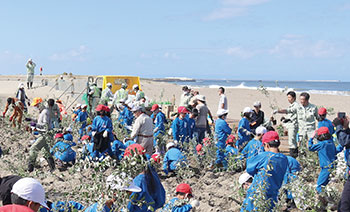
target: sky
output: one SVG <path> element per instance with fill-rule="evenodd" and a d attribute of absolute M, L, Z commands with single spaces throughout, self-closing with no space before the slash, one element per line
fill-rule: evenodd
<path fill-rule="evenodd" d="M 37 65 L 36 74 L 42 66 L 45 74 L 60 74 L 64 72 L 85 75 L 133 75 L 150 78 L 163 77 L 184 77 L 206 79 L 299 80 L 335 80 L 350 81 L 350 1 L 346 0 L 329 1 L 311 0 L 154 0 L 147 1 L 95 0 L 62 0 L 58 1 L 36 0 L 3 0 L 0 9 L 0 74 L 26 74 L 25 62 L 31 57 Z"/>

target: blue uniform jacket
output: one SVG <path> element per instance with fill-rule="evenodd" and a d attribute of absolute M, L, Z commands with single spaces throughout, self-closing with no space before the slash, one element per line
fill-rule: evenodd
<path fill-rule="evenodd" d="M 290 156 L 286 156 L 288 160 L 288 165 L 286 173 L 284 178 L 284 182 L 285 184 L 289 182 L 296 177 L 295 173 L 300 171 L 301 169 L 300 163 L 294 158 Z"/>
<path fill-rule="evenodd" d="M 225 157 L 233 155 L 238 155 L 238 149 L 233 147 L 234 146 L 227 145 L 225 151 Z"/>
<path fill-rule="evenodd" d="M 189 117 L 189 116 L 185 117 L 187 118 L 188 126 L 188 135 L 191 140 L 193 137 L 194 132 L 196 128 L 195 125 L 195 119 Z"/>
<path fill-rule="evenodd" d="M 330 139 L 331 140 L 320 141 L 316 144 L 313 144 L 313 138 L 310 138 L 308 145 L 309 151 L 316 151 L 318 152 L 319 162 L 321 168 L 331 168 L 333 167 L 333 163 L 336 159 L 336 154 L 338 153 L 335 146 L 334 142 Z"/>
<path fill-rule="evenodd" d="M 67 212 L 76 211 L 73 209 L 79 210 L 79 211 L 84 209 L 84 206 L 81 204 L 73 201 L 69 201 L 68 204 L 64 201 L 59 201 L 52 203 L 51 208 L 50 210 L 49 210 L 45 208 L 42 208 L 38 211 L 43 212 Z"/>
<path fill-rule="evenodd" d="M 250 126 L 250 124 L 247 118 L 243 117 L 240 121 L 238 125 L 238 135 L 239 139 L 237 140 L 236 145 L 238 147 L 245 142 L 250 140 L 250 135 L 247 135 L 246 132 L 250 132 L 251 131 Z"/>
<path fill-rule="evenodd" d="M 66 134 L 64 134 L 64 140 L 71 141 L 73 141 L 73 137 L 72 134 L 68 133 Z"/>
<path fill-rule="evenodd" d="M 165 130 L 165 128 L 164 123 L 168 123 L 167 122 L 165 115 L 165 114 L 160 111 L 159 111 L 156 116 L 155 119 L 155 126 L 153 127 L 158 128 L 157 132 L 159 131 L 164 132 Z M 154 118 L 154 114 L 152 114 L 151 116 L 152 120 Z"/>
<path fill-rule="evenodd" d="M 244 158 L 251 158 L 262 152 L 264 152 L 264 148 L 262 142 L 260 140 L 252 139 L 252 140 L 248 142 L 248 143 L 244 148 L 241 153 Z"/>
<path fill-rule="evenodd" d="M 99 207 L 97 206 L 99 206 L 98 203 L 94 203 L 94 204 L 85 209 L 85 211 L 83 212 L 109 212 L 112 210 L 110 209 L 105 205 L 104 206 L 102 210 L 98 210 Z"/>
<path fill-rule="evenodd" d="M 92 126 L 92 131 L 101 132 L 106 130 L 111 141 L 114 141 L 113 136 L 112 131 L 113 133 L 113 127 L 112 122 L 110 118 L 106 116 L 96 116 L 93 121 Z"/>
<path fill-rule="evenodd" d="M 146 174 L 140 174 L 136 177 L 133 179 L 134 184 L 142 189 L 142 191 L 138 193 L 133 192 L 130 197 L 131 201 L 128 205 L 128 210 L 131 212 L 151 212 L 151 210 L 148 210 L 148 207 L 152 207 L 156 212 L 156 209 L 160 208 L 164 205 L 165 201 L 165 191 L 163 186 L 161 183 L 157 173 L 156 172 L 150 165 L 149 167 L 151 176 L 147 176 Z M 137 202 L 141 200 L 146 202 L 141 207 L 137 206 Z M 152 179 L 149 178 L 153 178 L 153 185 L 152 184 L 153 192 L 150 190 L 148 184 L 151 183 Z"/>
<path fill-rule="evenodd" d="M 116 139 L 113 143 L 111 148 L 114 155 L 116 155 L 119 159 L 120 161 L 123 158 L 124 152 L 126 148 L 126 147 L 121 141 L 117 140 Z"/>
<path fill-rule="evenodd" d="M 163 160 L 163 170 L 167 175 L 169 171 L 174 171 L 179 163 L 183 161 L 186 161 L 186 157 L 183 154 L 178 148 L 175 147 L 171 148 L 166 152 L 166 153 Z"/>
<path fill-rule="evenodd" d="M 129 126 L 132 125 L 132 124 L 134 117 L 132 112 L 126 107 L 124 107 L 124 108 L 119 114 L 118 121 L 121 121 L 122 124 L 125 125 Z"/>
<path fill-rule="evenodd" d="M 81 109 L 77 109 L 79 110 L 75 110 L 73 113 L 77 115 L 81 112 Z"/>
<path fill-rule="evenodd" d="M 88 113 L 86 112 L 80 111 L 77 118 L 76 118 L 75 122 L 79 122 L 82 123 L 81 128 L 87 127 L 86 126 L 86 121 L 88 117 Z"/>
<path fill-rule="evenodd" d="M 188 212 L 192 210 L 192 206 L 189 204 L 177 205 L 176 202 L 180 199 L 176 198 L 174 198 L 170 200 L 168 204 L 167 204 L 163 207 L 162 211 L 177 212 Z"/>
<path fill-rule="evenodd" d="M 173 121 L 172 125 L 173 137 L 174 140 L 180 141 L 184 142 L 183 141 L 187 140 L 188 132 L 188 124 L 186 119 L 181 119 L 178 117 Z"/>
<path fill-rule="evenodd" d="M 70 147 L 74 146 L 75 143 L 71 144 L 66 143 L 63 141 L 59 141 L 51 148 L 50 153 L 52 154 L 58 159 L 62 161 L 67 162 L 74 161 L 76 157 L 76 152 Z"/>
<path fill-rule="evenodd" d="M 101 153 L 98 151 L 93 151 L 94 143 L 92 142 L 88 143 L 83 147 L 83 155 L 85 155 L 90 159 L 88 160 L 96 159 L 103 160 L 105 158 L 105 154 Z"/>
<path fill-rule="evenodd" d="M 331 135 L 333 135 L 335 132 L 334 127 L 331 121 L 327 119 L 323 119 L 325 120 L 318 122 L 318 128 L 322 127 L 326 127 L 328 128 Z"/>
<path fill-rule="evenodd" d="M 220 146 L 221 148 L 225 148 L 225 145 L 228 135 L 231 134 L 232 130 L 224 119 L 222 119 L 220 118 L 216 120 L 215 125 L 215 134 L 217 138 L 218 144 L 217 142 L 217 146 Z"/>

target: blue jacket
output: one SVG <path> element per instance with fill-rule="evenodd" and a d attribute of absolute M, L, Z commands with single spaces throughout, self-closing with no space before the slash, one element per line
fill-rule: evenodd
<path fill-rule="evenodd" d="M 319 162 L 321 168 L 331 168 L 333 167 L 333 163 L 336 159 L 336 154 L 338 153 L 335 146 L 334 142 L 330 139 L 331 140 L 320 141 L 316 144 L 313 144 L 313 138 L 310 138 L 308 145 L 309 151 L 316 151 L 318 152 Z"/>
<path fill-rule="evenodd" d="M 134 117 L 132 112 L 126 107 L 124 107 L 124 108 L 119 114 L 118 121 L 121 121 L 122 124 L 125 125 L 129 126 L 132 125 L 132 124 Z"/>
<path fill-rule="evenodd" d="M 151 210 L 148 210 L 148 207 L 152 207 L 156 212 L 156 209 L 160 208 L 164 205 L 165 201 L 165 191 L 163 186 L 161 183 L 157 173 L 156 172 L 150 165 L 149 168 L 149 175 L 145 174 L 140 174 L 134 178 L 133 183 L 134 181 L 134 184 L 142 189 L 142 191 L 138 193 L 133 192 L 130 197 L 131 201 L 130 203 L 129 201 L 128 207 L 127 207 L 130 212 L 151 212 Z M 146 202 L 141 207 L 137 206 L 137 202 L 141 200 Z M 148 186 L 149 184 L 150 183 L 154 184 L 152 186 Z M 153 191 L 149 190 L 153 188 Z"/>
<path fill-rule="evenodd" d="M 264 152 L 264 148 L 262 142 L 259 140 L 251 139 L 248 143 L 244 148 L 241 153 L 244 158 L 251 158 L 262 152 Z"/>
<path fill-rule="evenodd" d="M 331 135 L 333 135 L 335 132 L 334 127 L 332 123 L 329 119 L 325 119 L 322 121 L 318 122 L 318 128 L 322 127 L 326 127 L 328 128 Z"/>
<path fill-rule="evenodd" d="M 247 135 L 246 132 L 251 132 L 250 125 L 250 124 L 247 118 L 243 117 L 240 121 L 238 125 L 238 135 L 239 139 L 236 141 L 240 141 L 236 143 L 239 144 L 239 145 L 246 141 L 249 141 L 250 139 L 250 135 Z"/>
<path fill-rule="evenodd" d="M 123 158 L 124 152 L 126 148 L 126 147 L 121 141 L 117 140 L 116 139 L 113 143 L 111 148 L 114 155 L 116 155 L 119 159 L 120 161 Z"/>
<path fill-rule="evenodd" d="M 72 134 L 68 133 L 66 134 L 64 134 L 64 140 L 71 141 L 73 141 L 73 137 Z"/>
<path fill-rule="evenodd" d="M 183 154 L 178 148 L 174 147 L 171 147 L 166 153 L 163 160 L 163 170 L 167 175 L 169 171 L 173 171 L 176 170 L 177 164 L 178 166 L 180 162 L 185 161 L 186 161 L 186 157 Z"/>
<path fill-rule="evenodd" d="M 102 210 L 98 210 L 98 205 L 99 207 L 98 203 L 94 203 L 94 204 L 85 209 L 85 211 L 83 212 L 109 212 L 112 210 L 110 209 L 105 205 L 104 206 Z"/>
<path fill-rule="evenodd" d="M 86 112 L 80 111 L 77 118 L 76 117 L 75 122 L 79 122 L 82 123 L 81 128 L 87 127 L 86 126 L 86 121 L 88 117 L 88 113 Z"/>
<path fill-rule="evenodd" d="M 98 151 L 93 151 L 94 143 L 92 142 L 88 143 L 83 147 L 83 155 L 86 155 L 90 160 L 99 159 L 103 160 L 105 158 L 105 154 L 101 153 Z"/>
<path fill-rule="evenodd" d="M 187 140 L 188 132 L 188 124 L 186 118 L 182 119 L 182 120 L 178 117 L 173 121 L 172 125 L 173 137 L 174 140 L 180 141 L 184 142 L 183 141 Z"/>
<path fill-rule="evenodd" d="M 157 132 L 159 131 L 164 132 L 165 130 L 165 128 L 164 123 L 168 123 L 167 122 L 165 115 L 165 114 L 160 111 L 156 114 L 155 121 L 154 120 L 155 126 L 153 127 L 158 128 Z M 154 118 L 154 114 L 152 114 L 151 116 L 152 120 Z"/>
<path fill-rule="evenodd" d="M 81 112 L 81 109 L 77 109 L 79 110 L 75 110 L 73 113 L 77 115 Z"/>
<path fill-rule="evenodd" d="M 59 141 L 51 148 L 50 153 L 52 154 L 58 159 L 62 161 L 67 162 L 74 161 L 76 157 L 76 152 L 70 147 L 75 146 L 75 143 L 71 144 L 66 143 L 63 141 Z"/>
<path fill-rule="evenodd" d="M 227 145 L 225 151 L 225 157 L 233 155 L 238 155 L 238 149 L 233 147 L 234 146 Z"/>
<path fill-rule="evenodd" d="M 288 160 L 286 156 L 281 153 L 263 152 L 250 159 L 248 159 L 246 171 L 252 176 L 254 177 L 252 184 L 247 192 L 247 197 L 252 194 L 255 190 L 257 185 L 259 185 L 264 182 L 267 182 L 266 189 L 266 194 L 267 198 L 271 198 L 275 201 L 277 201 L 278 192 L 281 186 L 286 172 L 288 167 Z M 265 171 L 269 165 L 273 167 L 267 172 L 272 176 L 267 176 Z"/>
<path fill-rule="evenodd" d="M 84 208 L 85 207 L 81 204 L 73 201 L 69 201 L 68 204 L 64 201 L 59 201 L 52 203 L 51 208 L 50 210 L 49 210 L 45 208 L 40 208 L 39 212 L 70 212 L 75 210 L 73 209 L 79 210 L 83 210 Z"/>
<path fill-rule="evenodd" d="M 113 127 L 112 122 L 110 118 L 106 116 L 96 116 L 93 121 L 92 126 L 92 131 L 101 132 L 106 130 L 111 141 L 113 141 L 114 140 L 112 132 L 113 132 Z"/>
<path fill-rule="evenodd" d="M 216 144 L 223 148 L 225 147 L 226 141 L 229 134 L 231 134 L 232 130 L 224 119 L 219 118 L 219 119 L 216 120 L 215 125 L 215 134 L 217 138 L 218 143 Z"/>
<path fill-rule="evenodd" d="M 290 156 L 287 156 L 288 161 L 288 165 L 286 173 L 284 178 L 284 182 L 285 184 L 289 182 L 296 177 L 295 173 L 300 171 L 301 169 L 300 163 L 294 158 Z"/>
<path fill-rule="evenodd" d="M 191 140 L 193 137 L 194 132 L 196 128 L 195 123 L 195 119 L 189 117 L 189 116 L 185 117 L 187 118 L 188 126 L 188 135 Z"/>
<path fill-rule="evenodd" d="M 174 198 L 170 200 L 169 203 L 164 206 L 162 210 L 172 212 L 188 212 L 192 210 L 192 206 L 189 204 L 184 204 L 180 206 L 177 206 L 176 202 L 180 199 L 177 198 Z"/>

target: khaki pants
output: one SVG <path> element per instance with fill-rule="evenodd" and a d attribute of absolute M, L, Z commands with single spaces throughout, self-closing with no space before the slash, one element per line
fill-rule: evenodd
<path fill-rule="evenodd" d="M 45 151 L 45 153 L 44 157 L 47 159 L 51 157 L 50 150 L 48 145 L 44 137 L 41 135 L 31 147 L 29 151 L 29 162 L 33 164 L 35 163 L 38 153 L 43 147 Z"/>
<path fill-rule="evenodd" d="M 289 126 L 287 127 L 288 133 L 288 138 L 289 148 L 294 149 L 296 149 L 298 147 L 297 143 L 297 139 L 298 127 L 296 126 Z"/>
<path fill-rule="evenodd" d="M 144 147 L 146 151 L 146 155 L 147 153 L 150 157 L 153 153 L 153 137 L 143 137 L 139 136 L 136 143 L 137 143 Z"/>

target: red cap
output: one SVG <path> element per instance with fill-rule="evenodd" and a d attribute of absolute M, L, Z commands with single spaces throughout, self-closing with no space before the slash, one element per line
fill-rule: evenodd
<path fill-rule="evenodd" d="M 226 145 L 227 144 L 235 142 L 235 137 L 232 133 L 231 135 L 229 135 L 226 141 Z"/>
<path fill-rule="evenodd" d="M 279 140 L 279 136 L 277 132 L 273 131 L 270 131 L 264 134 L 262 139 L 262 143 L 268 143 L 275 140 Z"/>
<path fill-rule="evenodd" d="M 328 127 L 321 127 L 317 130 L 317 134 L 320 135 L 324 134 L 329 133 L 329 131 Z"/>
<path fill-rule="evenodd" d="M 196 150 L 198 154 L 202 154 L 201 150 L 202 152 L 202 146 L 203 148 L 202 144 L 198 144 L 196 147 Z"/>
<path fill-rule="evenodd" d="M 61 133 L 57 133 L 54 138 L 56 139 L 59 138 L 63 138 L 65 136 Z"/>
<path fill-rule="evenodd" d="M 156 163 L 160 163 L 161 162 L 160 158 L 160 154 L 156 153 L 154 153 L 151 157 Z"/>
<path fill-rule="evenodd" d="M 178 108 L 178 113 L 189 113 L 189 112 L 186 107 L 182 106 L 181 106 L 179 107 Z"/>
<path fill-rule="evenodd" d="M 104 110 L 105 105 L 101 104 L 99 104 L 96 108 L 95 110 L 98 111 L 104 111 L 105 109 Z"/>
<path fill-rule="evenodd" d="M 88 135 L 84 135 L 81 139 L 82 140 L 90 140 L 90 137 Z"/>
<path fill-rule="evenodd" d="M 151 113 L 152 112 L 158 109 L 159 107 L 159 105 L 157 104 L 153 104 L 151 109 Z"/>
<path fill-rule="evenodd" d="M 179 184 L 176 188 L 176 192 L 182 192 L 180 193 L 191 194 L 192 196 L 192 190 L 189 184 L 183 183 L 181 184 Z"/>
<path fill-rule="evenodd" d="M 326 115 L 327 113 L 327 112 L 326 108 L 322 107 L 320 109 L 319 107 L 318 114 L 321 115 Z"/>
<path fill-rule="evenodd" d="M 109 107 L 104 105 L 103 111 L 104 110 L 106 112 L 110 112 L 110 108 Z"/>
<path fill-rule="evenodd" d="M 144 147 L 139 144 L 133 144 L 129 146 L 128 146 L 125 151 L 124 153 L 124 157 L 133 156 L 136 154 L 140 155 L 144 155 L 145 154 L 145 150 Z"/>

